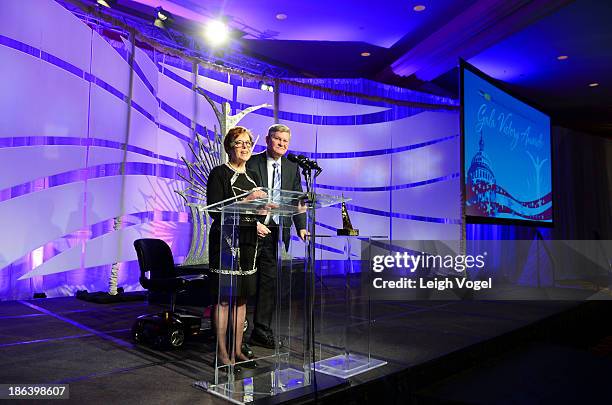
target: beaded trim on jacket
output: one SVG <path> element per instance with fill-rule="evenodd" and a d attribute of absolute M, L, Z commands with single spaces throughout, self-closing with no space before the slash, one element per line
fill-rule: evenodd
<path fill-rule="evenodd" d="M 240 263 L 240 248 L 231 248 L 232 256 L 235 258 L 238 265 L 238 270 L 219 269 L 211 268 L 210 271 L 218 274 L 231 275 L 249 275 L 257 273 L 256 260 L 253 260 L 253 268 L 246 271 L 242 271 Z M 230 180 L 230 184 L 232 189 L 232 193 L 236 196 L 234 189 L 234 184 L 237 180 L 240 174 L 244 174 L 249 181 L 256 186 L 256 182 L 245 171 L 238 171 L 227 162 L 226 166 L 234 172 Z M 258 252 L 259 238 L 256 241 L 254 257 L 256 258 Z M 247 220 L 252 221 L 256 221 L 256 218 L 252 217 L 246 217 Z M 231 240 L 226 236 L 226 242 L 231 246 Z M 245 193 L 245 190 L 239 190 Z"/>

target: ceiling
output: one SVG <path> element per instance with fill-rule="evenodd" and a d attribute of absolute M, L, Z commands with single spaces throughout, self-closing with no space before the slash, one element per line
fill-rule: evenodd
<path fill-rule="evenodd" d="M 192 30 L 210 19 L 225 16 L 233 28 L 241 33 L 237 41 L 241 52 L 285 69 L 290 76 L 333 77 L 362 77 L 410 88 L 448 95 L 458 95 L 458 59 L 463 58 L 490 76 L 504 82 L 511 91 L 536 104 L 551 115 L 557 124 L 589 132 L 612 136 L 612 2 L 593 0 L 416 0 L 409 1 L 389 0 L 381 2 L 361 0 L 310 1 L 252 0 L 118 0 L 119 6 L 142 15 L 151 15 L 154 7 L 161 6 L 174 15 L 176 28 Z M 418 4 L 426 7 L 421 11 L 413 10 Z M 278 19 L 277 14 L 284 14 L 286 19 Z M 568 59 L 558 60 L 560 55 L 566 55 Z M 593 82 L 600 83 L 595 87 L 588 87 Z M 360 56 L 368 51 L 369 57 Z"/>

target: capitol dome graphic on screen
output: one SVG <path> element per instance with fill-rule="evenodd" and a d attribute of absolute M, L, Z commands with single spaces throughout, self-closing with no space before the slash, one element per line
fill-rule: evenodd
<path fill-rule="evenodd" d="M 470 65 L 465 64 L 462 71 L 463 155 L 463 175 L 465 190 L 465 212 L 469 222 L 497 222 L 502 223 L 510 221 L 543 225 L 552 224 L 553 218 L 550 118 L 545 114 L 505 92 L 491 79 Z"/>

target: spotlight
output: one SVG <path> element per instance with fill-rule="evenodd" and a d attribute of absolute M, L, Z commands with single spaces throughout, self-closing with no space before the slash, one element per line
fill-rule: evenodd
<path fill-rule="evenodd" d="M 164 22 L 172 18 L 170 13 L 166 11 L 160 6 L 155 9 L 156 17 L 158 19 Z"/>
<path fill-rule="evenodd" d="M 225 22 L 218 20 L 211 20 L 205 28 L 205 36 L 208 42 L 213 46 L 217 46 L 222 44 L 228 40 L 229 34 L 229 28 Z"/>
<path fill-rule="evenodd" d="M 116 0 L 98 0 L 96 1 L 97 5 L 102 6 L 109 8 L 116 4 Z"/>
<path fill-rule="evenodd" d="M 264 81 L 260 81 L 259 84 L 259 88 L 264 91 L 274 92 L 274 85 L 265 83 Z"/>
<path fill-rule="evenodd" d="M 167 28 L 171 23 L 173 19 L 172 14 L 166 11 L 160 6 L 155 9 L 155 17 L 154 26 L 163 29 Z"/>

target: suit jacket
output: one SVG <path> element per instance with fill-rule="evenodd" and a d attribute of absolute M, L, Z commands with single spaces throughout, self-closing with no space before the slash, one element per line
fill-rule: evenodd
<path fill-rule="evenodd" d="M 234 195 L 230 181 L 234 172 L 224 164 L 222 164 L 213 168 L 208 176 L 207 187 L 207 204 L 211 205 L 229 198 L 234 197 Z M 211 232 L 220 232 L 221 227 L 220 226 L 221 214 L 217 212 L 211 212 L 209 213 L 213 221 L 211 227 Z M 258 186 L 260 186 L 261 181 L 258 176 L 258 174 L 247 167 L 247 176 Z M 265 219 L 264 215 L 261 220 Z"/>
<path fill-rule="evenodd" d="M 296 163 L 289 161 L 285 156 L 281 156 L 281 189 L 292 191 L 302 191 L 301 178 L 299 167 Z M 262 184 L 258 185 L 262 187 L 267 187 L 268 176 L 267 163 L 267 156 L 266 151 L 253 155 L 247 162 L 247 168 L 256 173 Z M 287 217 L 282 217 L 283 223 L 283 233 L 282 238 L 287 250 L 289 246 L 290 236 L 291 218 Z M 292 217 L 296 230 L 306 229 L 306 214 L 299 214 Z"/>

